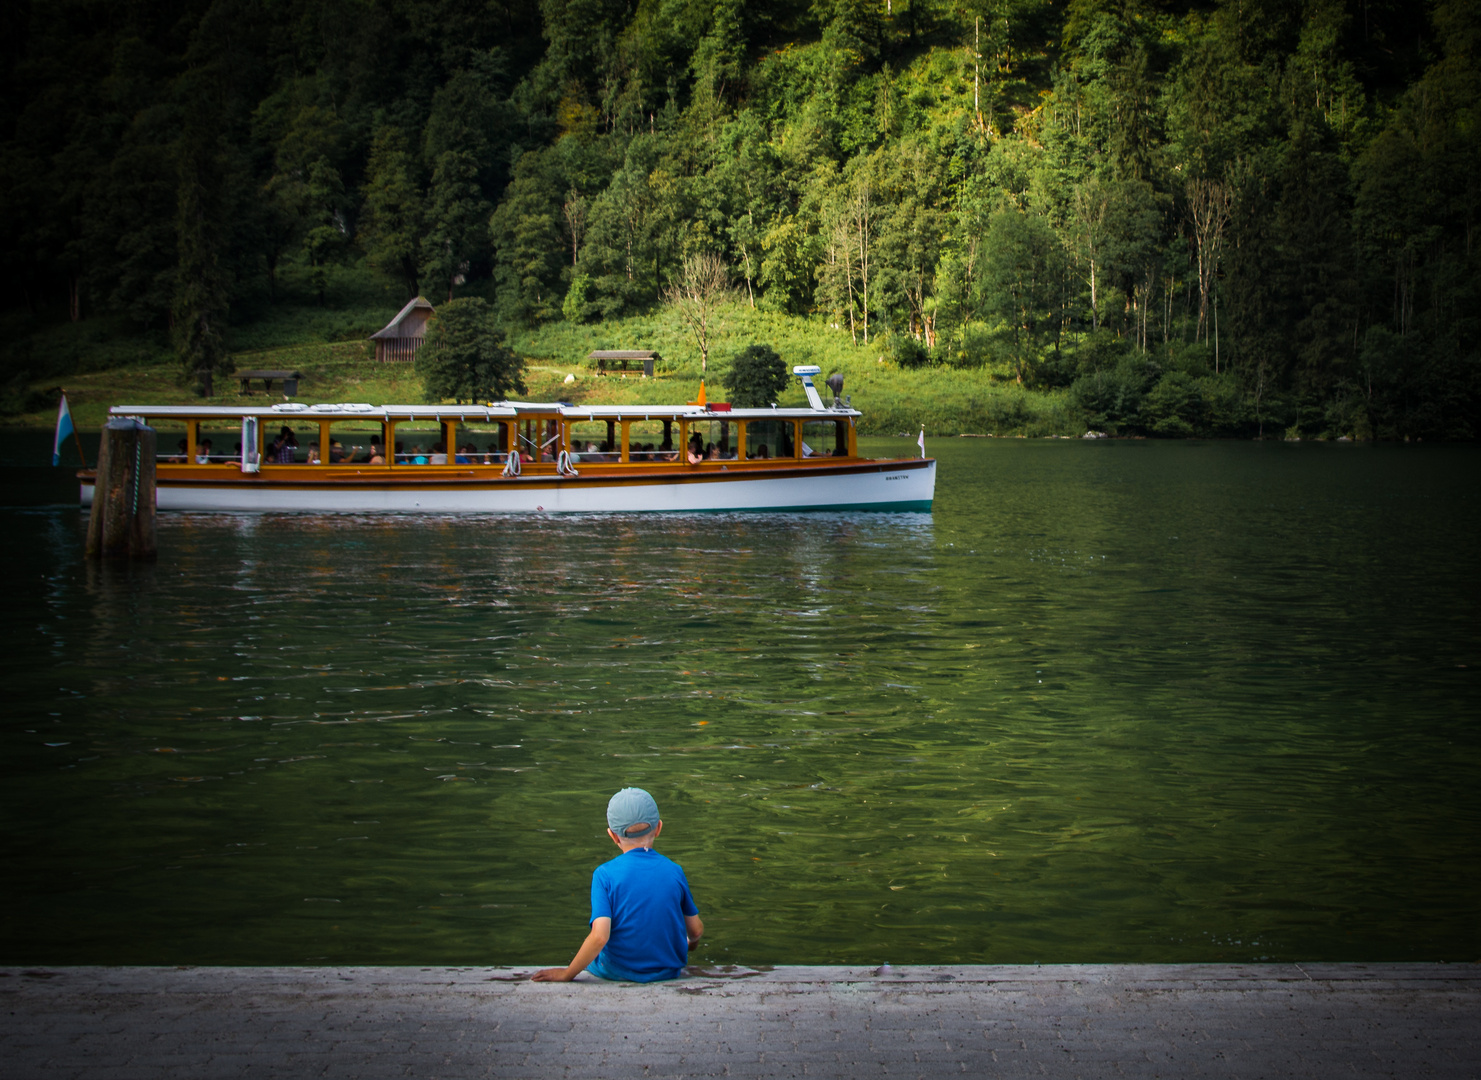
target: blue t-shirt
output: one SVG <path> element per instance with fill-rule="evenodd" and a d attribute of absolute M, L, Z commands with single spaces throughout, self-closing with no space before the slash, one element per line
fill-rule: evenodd
<path fill-rule="evenodd" d="M 612 920 L 611 935 L 605 947 L 588 968 L 602 978 L 646 982 L 679 977 L 687 963 L 688 941 L 684 917 L 699 914 L 681 867 L 650 848 L 633 848 L 595 869 L 591 890 L 591 921 L 605 916 Z"/>

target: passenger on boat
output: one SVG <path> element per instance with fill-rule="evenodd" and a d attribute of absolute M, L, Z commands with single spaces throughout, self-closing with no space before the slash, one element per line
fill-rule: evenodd
<path fill-rule="evenodd" d="M 446 443 L 439 441 L 433 445 L 431 454 L 428 463 L 436 465 L 444 465 L 448 463 L 448 456 L 446 450 Z"/>
<path fill-rule="evenodd" d="M 475 447 L 470 443 L 463 446 L 454 456 L 453 461 L 458 464 L 472 464 L 476 451 Z"/>
<path fill-rule="evenodd" d="M 357 447 L 352 447 L 347 451 L 343 444 L 336 439 L 330 442 L 329 457 L 329 463 L 334 464 L 348 463 L 353 461 L 358 451 Z"/>
<path fill-rule="evenodd" d="M 307 452 L 306 463 L 312 465 L 316 465 L 321 463 L 318 443 L 310 443 Z"/>
<path fill-rule="evenodd" d="M 298 447 L 295 434 L 291 428 L 285 425 L 281 429 L 280 434 L 274 442 L 271 457 L 274 462 L 282 464 L 296 463 L 296 454 Z"/>
<path fill-rule="evenodd" d="M 378 441 L 373 440 L 370 447 L 370 455 L 368 460 L 368 464 L 373 465 L 380 465 L 385 464 L 385 461 L 381 445 Z"/>
<path fill-rule="evenodd" d="M 212 440 L 206 439 L 197 445 L 196 464 L 207 464 L 211 461 Z"/>
<path fill-rule="evenodd" d="M 428 464 L 428 458 L 426 452 L 422 446 L 418 445 L 413 447 L 410 453 L 411 464 L 418 465 L 424 465 Z"/>
<path fill-rule="evenodd" d="M 750 456 L 757 460 L 765 460 L 769 459 L 769 451 L 767 446 L 763 443 L 758 448 L 755 453 Z"/>
<path fill-rule="evenodd" d="M 185 463 L 187 460 L 188 447 L 186 439 L 180 439 L 177 445 L 177 454 L 168 456 L 163 459 L 166 463 Z"/>
<path fill-rule="evenodd" d="M 687 450 L 687 459 L 690 465 L 701 463 L 704 459 L 704 446 L 702 437 L 696 433 L 690 440 Z"/>

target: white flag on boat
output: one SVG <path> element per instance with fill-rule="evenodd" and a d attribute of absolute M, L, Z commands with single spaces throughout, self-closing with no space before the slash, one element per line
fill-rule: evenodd
<path fill-rule="evenodd" d="M 54 442 L 53 467 L 60 465 L 61 447 L 66 439 L 74 433 L 74 427 L 64 392 L 60 402 Z"/>
<path fill-rule="evenodd" d="M 920 455 L 923 460 L 926 456 L 925 449 L 925 443 L 924 430 L 922 425 L 918 439 L 918 445 L 920 449 Z"/>

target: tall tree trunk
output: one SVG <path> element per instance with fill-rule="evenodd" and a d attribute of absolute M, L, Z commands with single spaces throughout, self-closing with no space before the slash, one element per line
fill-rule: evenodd
<path fill-rule="evenodd" d="M 1208 180 L 1189 181 L 1187 189 L 1189 216 L 1194 229 L 1200 294 L 1198 329 L 1206 342 L 1208 337 L 1211 294 L 1224 232 L 1232 214 L 1233 192 L 1226 183 Z"/>

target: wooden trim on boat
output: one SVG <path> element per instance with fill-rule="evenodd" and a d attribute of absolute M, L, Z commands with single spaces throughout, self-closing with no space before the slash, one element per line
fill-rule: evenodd
<path fill-rule="evenodd" d="M 232 487 L 300 490 L 325 488 L 451 490 L 476 485 L 529 488 L 571 486 L 631 487 L 653 485 L 708 483 L 804 476 L 837 476 L 888 471 L 907 471 L 931 467 L 935 459 L 910 458 L 902 459 L 846 459 L 836 464 L 825 458 L 814 465 L 810 459 L 789 461 L 783 466 L 753 462 L 707 462 L 696 465 L 672 465 L 670 470 L 611 463 L 601 473 L 602 464 L 581 469 L 576 476 L 526 472 L 517 477 L 502 476 L 502 466 L 443 465 L 349 468 L 342 466 L 264 465 L 258 474 L 243 474 L 231 465 L 160 464 L 157 475 L 160 487 Z M 82 470 L 76 475 L 85 484 L 94 483 L 95 470 Z"/>

